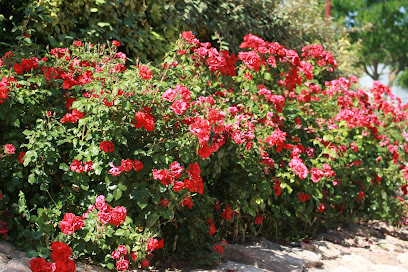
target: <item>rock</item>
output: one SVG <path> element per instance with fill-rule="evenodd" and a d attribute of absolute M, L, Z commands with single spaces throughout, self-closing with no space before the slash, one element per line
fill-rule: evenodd
<path fill-rule="evenodd" d="M 385 271 L 390 272 L 397 272 L 408 271 L 404 269 L 404 268 L 396 266 L 384 265 L 376 265 L 361 256 L 352 254 L 353 255 L 346 255 L 342 257 L 339 261 L 339 265 L 333 272 L 347 271 L 356 272 L 364 271 L 383 272 Z"/>
<path fill-rule="evenodd" d="M 12 254 L 16 249 L 12 244 L 4 240 L 0 239 L 0 253 L 2 253 L 8 255 L 12 255 Z"/>
<path fill-rule="evenodd" d="M 397 261 L 407 267 L 408 267 L 408 253 L 399 253 L 397 256 Z"/>
<path fill-rule="evenodd" d="M 18 259 L 13 259 L 6 265 L 2 271 L 3 272 L 31 272 L 31 269 Z"/>
<path fill-rule="evenodd" d="M 22 251 L 18 250 L 16 250 L 12 252 L 11 257 L 14 258 L 21 258 L 25 257 L 26 253 Z"/>
<path fill-rule="evenodd" d="M 366 225 L 358 224 L 351 224 L 346 228 L 347 232 L 350 232 L 358 236 L 361 236 L 366 238 L 369 239 L 372 237 L 376 237 L 385 238 L 385 237 L 381 232 L 374 228 Z"/>
<path fill-rule="evenodd" d="M 254 266 L 258 268 L 270 271 L 293 272 L 297 271 L 302 272 L 305 268 L 321 266 L 320 258 L 313 252 L 297 248 L 290 248 L 278 245 L 271 242 L 262 241 L 262 242 L 256 245 L 248 246 L 232 244 L 229 244 L 224 251 L 223 259 L 228 261 L 241 263 Z"/>
<path fill-rule="evenodd" d="M 260 238 L 258 242 L 255 242 L 255 244 L 267 249 L 276 250 L 282 250 L 284 249 L 283 246 L 280 245 L 272 242 L 264 238 Z"/>
<path fill-rule="evenodd" d="M 335 258 L 341 255 L 342 253 L 341 249 L 343 249 L 344 248 L 340 246 L 326 241 L 320 241 L 312 240 L 314 241 L 310 241 L 310 248 L 315 248 L 314 252 L 319 253 L 321 254 L 323 259 L 330 259 Z"/>
<path fill-rule="evenodd" d="M 217 267 L 217 271 L 230 272 L 266 272 L 271 270 L 266 270 L 250 265 L 245 265 L 241 263 L 229 262 L 227 262 L 222 264 Z"/>
<path fill-rule="evenodd" d="M 28 258 L 24 256 L 25 257 L 18 258 L 19 261 L 23 264 L 28 267 L 30 267 L 30 264 L 31 258 Z"/>
<path fill-rule="evenodd" d="M 0 254 L 0 271 L 4 271 L 3 270 L 10 260 L 10 258 L 9 258 L 4 254 Z"/>
<path fill-rule="evenodd" d="M 373 221 L 369 223 L 373 228 L 383 234 L 387 234 L 392 235 L 392 234 L 397 232 L 395 228 L 390 224 L 385 222 L 375 221 Z"/>

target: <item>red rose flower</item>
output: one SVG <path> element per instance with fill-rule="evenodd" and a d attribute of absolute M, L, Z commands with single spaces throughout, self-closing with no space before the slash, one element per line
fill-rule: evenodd
<path fill-rule="evenodd" d="M 150 263 L 149 262 L 149 261 L 145 259 L 145 260 L 142 261 L 141 266 L 143 268 L 144 268 L 148 267 Z"/>
<path fill-rule="evenodd" d="M 128 269 L 129 265 L 129 261 L 125 260 L 126 259 L 122 259 L 120 260 L 116 263 L 116 266 L 119 271 L 120 270 L 124 270 Z"/>
<path fill-rule="evenodd" d="M 44 271 L 44 266 L 46 266 L 47 262 L 44 258 L 36 257 L 38 258 L 31 259 L 30 264 L 30 269 L 34 272 L 40 272 Z"/>
<path fill-rule="evenodd" d="M 299 199 L 303 202 L 304 202 L 309 199 L 310 199 L 310 195 L 309 194 L 299 193 Z"/>
<path fill-rule="evenodd" d="M 254 223 L 258 225 L 260 225 L 262 222 L 264 218 L 262 216 L 258 216 L 255 218 L 255 222 Z"/>
<path fill-rule="evenodd" d="M 74 159 L 71 164 L 70 167 L 70 168 L 72 171 L 80 173 L 84 171 L 84 169 L 82 165 L 82 162 L 81 162 L 76 159 Z"/>
<path fill-rule="evenodd" d="M 155 169 L 153 171 L 153 178 L 155 179 L 159 179 L 162 183 L 163 185 L 167 186 L 174 182 L 174 178 L 171 176 L 170 172 L 164 169 L 159 170 Z"/>
<path fill-rule="evenodd" d="M 142 162 L 138 160 L 134 160 L 133 165 L 134 172 L 135 170 L 136 172 L 141 170 L 145 167 L 144 166 Z"/>
<path fill-rule="evenodd" d="M 162 96 L 163 100 L 165 100 L 171 102 L 174 100 L 177 95 L 177 91 L 170 88 L 168 89 L 164 92 Z"/>
<path fill-rule="evenodd" d="M 223 254 L 224 250 L 224 247 L 219 244 L 215 245 L 214 244 L 213 248 L 217 253 L 222 254 Z"/>
<path fill-rule="evenodd" d="M 212 220 L 213 219 L 209 218 L 207 219 L 209 224 L 210 224 L 209 235 L 213 235 L 216 231 L 216 229 L 215 225 Z"/>
<path fill-rule="evenodd" d="M 182 201 L 180 204 L 182 208 L 183 207 L 188 206 L 189 209 L 191 209 L 193 205 L 193 203 L 190 197 L 188 196 L 186 196 Z"/>
<path fill-rule="evenodd" d="M 184 187 L 184 183 L 180 181 L 178 181 L 174 183 L 173 188 L 174 192 L 177 192 L 183 189 Z"/>
<path fill-rule="evenodd" d="M 120 225 L 126 219 L 127 211 L 123 206 L 118 206 L 113 209 L 112 208 L 111 215 L 111 224 L 115 225 L 116 227 Z"/>
<path fill-rule="evenodd" d="M 0 221 L 0 234 L 4 234 L 5 235 L 7 234 L 9 230 L 8 228 L 8 224 L 6 222 L 2 221 Z"/>
<path fill-rule="evenodd" d="M 118 47 L 121 46 L 120 42 L 116 40 L 115 40 L 112 42 L 114 46 Z"/>
<path fill-rule="evenodd" d="M 140 111 L 136 113 L 136 122 L 131 121 L 133 125 L 137 128 L 141 128 L 143 126 L 147 131 L 151 131 L 154 130 L 154 116 L 149 113 L 147 113 Z"/>
<path fill-rule="evenodd" d="M 162 248 L 164 245 L 164 239 L 159 240 L 152 238 L 150 238 L 146 247 L 146 250 L 149 251 L 154 251 L 154 250 Z"/>
<path fill-rule="evenodd" d="M 182 38 L 187 41 L 190 42 L 194 39 L 195 36 L 193 35 L 191 31 L 186 31 L 182 33 Z"/>
<path fill-rule="evenodd" d="M 126 257 L 128 253 L 126 246 L 122 245 L 119 245 L 117 249 L 117 250 L 122 256 Z"/>
<path fill-rule="evenodd" d="M 222 216 L 223 218 L 227 220 L 231 220 L 232 211 L 229 206 L 229 204 L 226 204 L 226 209 L 223 209 Z"/>
<path fill-rule="evenodd" d="M 137 253 L 135 250 L 133 253 L 132 251 L 131 258 L 133 262 L 136 262 L 138 255 L 137 257 Z"/>
<path fill-rule="evenodd" d="M 51 247 L 53 251 L 51 255 L 52 260 L 55 262 L 60 261 L 64 262 L 68 262 L 69 261 L 69 257 L 71 253 L 72 250 L 64 243 L 62 242 L 56 241 L 52 243 Z"/>
<path fill-rule="evenodd" d="M 198 150 L 198 155 L 202 158 L 204 159 L 209 157 L 212 153 L 212 148 L 206 144 L 202 145 L 204 146 L 200 146 L 200 148 Z"/>
<path fill-rule="evenodd" d="M 64 234 L 71 235 L 73 234 L 74 230 L 78 230 L 82 228 L 84 226 L 84 222 L 82 217 L 80 216 L 76 216 L 75 214 L 71 213 L 67 213 L 64 215 L 64 219 L 60 222 L 59 226 Z"/>
<path fill-rule="evenodd" d="M 104 141 L 100 143 L 100 150 L 101 150 L 106 153 L 113 152 L 114 150 L 114 144 L 110 141 Z"/>
<path fill-rule="evenodd" d="M 176 179 L 180 178 L 181 176 L 181 174 L 184 169 L 177 161 L 174 161 L 174 162 L 170 164 L 169 168 L 171 172 L 171 174 L 170 175 Z"/>
<path fill-rule="evenodd" d="M 120 167 L 122 171 L 124 171 L 128 172 L 132 169 L 133 165 L 133 161 L 129 159 L 123 160 L 122 158 L 121 162 L 121 166 Z"/>
<path fill-rule="evenodd" d="M 164 199 L 160 199 L 159 204 L 157 205 L 164 207 L 168 207 L 169 203 L 169 201 Z"/>
<path fill-rule="evenodd" d="M 74 40 L 73 45 L 78 47 L 83 46 L 83 43 L 80 41 L 75 41 Z"/>
<path fill-rule="evenodd" d="M 318 212 L 322 212 L 320 213 L 324 212 L 325 208 L 325 205 L 322 203 L 321 203 L 318 209 Z"/>
<path fill-rule="evenodd" d="M 143 65 L 140 69 L 139 71 L 139 75 L 144 79 L 150 79 L 152 76 L 152 70 L 150 70 L 147 66 Z"/>

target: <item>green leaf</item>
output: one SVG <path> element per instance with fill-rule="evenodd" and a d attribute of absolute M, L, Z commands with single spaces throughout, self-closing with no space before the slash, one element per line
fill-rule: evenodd
<path fill-rule="evenodd" d="M 25 194 L 21 191 L 19 191 L 18 209 L 19 213 L 21 213 L 27 209 Z"/>
<path fill-rule="evenodd" d="M 150 191 L 146 188 L 143 188 L 139 190 L 133 190 L 130 194 L 131 199 L 134 199 L 137 203 L 140 208 L 143 209 L 147 206 L 148 200 L 148 199 L 151 195 Z"/>
<path fill-rule="evenodd" d="M 120 199 L 122 195 L 122 191 L 118 188 L 116 188 L 113 193 L 113 196 L 115 200 L 116 200 Z"/>
<path fill-rule="evenodd" d="M 89 189 L 89 184 L 87 183 L 82 183 L 84 184 L 80 184 L 81 189 L 85 191 L 88 191 Z"/>
<path fill-rule="evenodd" d="M 118 187 L 121 191 L 126 191 L 127 190 L 127 186 L 121 183 L 120 184 L 119 182 Z"/>
<path fill-rule="evenodd" d="M 111 26 L 110 23 L 106 22 L 98 22 L 97 25 L 101 27 L 110 26 Z"/>
<path fill-rule="evenodd" d="M 121 229 L 119 229 L 113 234 L 117 236 L 122 236 L 125 232 L 125 230 Z"/>
<path fill-rule="evenodd" d="M 170 209 L 166 209 L 163 213 L 163 215 L 162 215 L 164 219 L 170 220 L 173 219 L 174 215 L 174 210 Z"/>
<path fill-rule="evenodd" d="M 37 182 L 35 181 L 37 180 L 35 176 L 35 173 L 31 173 L 28 177 L 28 182 L 32 185 Z"/>

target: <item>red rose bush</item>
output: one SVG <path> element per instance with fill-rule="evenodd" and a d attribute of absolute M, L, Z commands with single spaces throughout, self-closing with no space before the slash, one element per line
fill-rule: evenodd
<path fill-rule="evenodd" d="M 340 220 L 381 219 L 402 225 L 407 219 L 404 197 L 407 193 L 408 165 L 407 106 L 384 85 L 376 81 L 368 91 L 356 87 L 356 78 L 335 78 L 331 72 L 338 67 L 334 57 L 319 45 L 307 45 L 299 52 L 288 49 L 276 42 L 268 42 L 251 34 L 245 36 L 239 54 L 219 50 L 195 38 L 191 32 L 185 32 L 160 66 L 127 63 L 126 54 L 116 51 L 121 44 L 116 40 L 107 45 L 92 45 L 77 41 L 69 48 L 54 48 L 42 56 L 24 49 L 6 53 L 0 60 L 0 145 L 4 148 L 0 158 L 0 178 L 9 182 L 0 185 L 5 201 L 0 203 L 8 234 L 45 256 L 49 250 L 51 237 L 66 242 L 76 259 L 89 256 L 110 269 L 125 270 L 134 267 L 145 268 L 170 255 L 205 259 L 218 257 L 226 246 L 225 239 L 234 241 L 259 234 L 273 238 L 285 238 L 312 235 L 316 230 Z M 45 260 L 34 259 L 32 267 L 49 266 Z"/>

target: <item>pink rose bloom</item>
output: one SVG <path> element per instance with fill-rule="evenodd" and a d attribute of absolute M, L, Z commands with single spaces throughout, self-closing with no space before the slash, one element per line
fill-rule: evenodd
<path fill-rule="evenodd" d="M 101 212 L 99 212 L 97 216 L 99 221 L 104 224 L 108 224 L 111 220 L 112 218 L 111 213 Z"/>
<path fill-rule="evenodd" d="M 185 113 L 188 108 L 189 105 L 184 101 L 180 99 L 177 99 L 171 106 L 171 110 L 178 115 L 181 115 Z"/>
<path fill-rule="evenodd" d="M 107 207 L 107 204 L 105 202 L 105 197 L 102 195 L 98 195 L 100 196 L 96 197 L 95 202 L 95 207 L 100 211 L 105 211 Z"/>
<path fill-rule="evenodd" d="M 111 167 L 113 167 L 107 172 L 110 174 L 114 176 L 117 176 L 123 172 L 121 168 L 121 166 L 117 167 L 112 163 L 114 162 L 110 162 L 109 165 Z"/>
<path fill-rule="evenodd" d="M 85 164 L 84 168 L 85 172 L 89 172 L 94 170 L 92 161 L 87 161 Z"/>
<path fill-rule="evenodd" d="M 80 173 L 84 171 L 84 169 L 82 165 L 82 162 L 79 161 L 75 159 L 72 161 L 72 165 L 71 163 L 70 168 L 72 171 Z"/>
<path fill-rule="evenodd" d="M 14 154 L 16 149 L 15 148 L 12 144 L 6 144 L 4 147 L 4 148 L 6 152 L 6 153 L 10 154 Z"/>
<path fill-rule="evenodd" d="M 177 95 L 177 91 L 170 88 L 168 89 L 164 92 L 162 96 L 163 100 L 165 100 L 171 102 L 174 100 Z"/>

